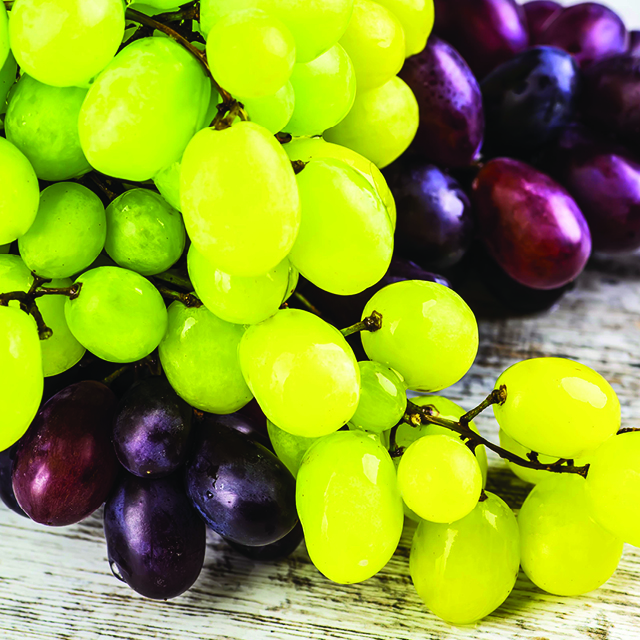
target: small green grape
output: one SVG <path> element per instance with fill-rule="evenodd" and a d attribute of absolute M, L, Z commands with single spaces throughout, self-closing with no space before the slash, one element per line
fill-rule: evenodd
<path fill-rule="evenodd" d="M 180 180 L 181 162 L 177 161 L 160 171 L 153 179 L 154 184 L 164 199 L 176 210 L 181 211 L 180 190 Z"/>
<path fill-rule="evenodd" d="M 10 52 L 4 64 L 5 65 L 0 65 L 0 114 L 6 113 L 6 102 L 8 93 L 16 81 L 17 67 L 13 54 Z M 5 130 L 6 128 L 6 119 L 5 121 Z"/>
<path fill-rule="evenodd" d="M 419 53 L 425 48 L 427 40 L 433 29 L 435 13 L 433 0 L 375 0 L 384 6 L 398 18 L 402 25 L 405 35 L 405 41 L 406 49 L 405 56 L 408 57 Z"/>
<path fill-rule="evenodd" d="M 4 3 L 0 8 L 0 68 L 4 65 L 10 53 L 8 21 L 8 15 Z"/>
<path fill-rule="evenodd" d="M 298 472 L 304 456 L 308 450 L 318 439 L 294 435 L 287 432 L 274 425 L 271 421 L 267 420 L 267 427 L 270 440 L 277 457 L 285 464 L 294 477 L 297 477 Z"/>
<path fill-rule="evenodd" d="M 294 109 L 295 99 L 295 94 L 291 83 L 287 82 L 275 94 L 259 98 L 243 98 L 243 103 L 249 116 L 250 120 L 267 129 L 270 133 L 275 134 L 283 130 L 291 118 Z"/>

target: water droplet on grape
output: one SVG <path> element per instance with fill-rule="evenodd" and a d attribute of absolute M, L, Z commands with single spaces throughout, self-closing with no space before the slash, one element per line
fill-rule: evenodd
<path fill-rule="evenodd" d="M 119 580 L 123 582 L 125 582 L 125 581 L 116 562 L 110 559 L 109 564 L 112 572 L 115 577 Z"/>

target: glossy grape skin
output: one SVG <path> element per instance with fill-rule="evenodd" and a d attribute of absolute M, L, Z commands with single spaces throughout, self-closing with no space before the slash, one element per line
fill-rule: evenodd
<path fill-rule="evenodd" d="M 5 120 L 5 127 L 7 139 L 17 146 L 28 158 L 40 179 L 52 181 L 66 180 L 80 176 L 91 170 L 80 145 L 78 126 L 78 118 L 81 107 L 88 90 L 76 87 L 53 87 L 41 83 L 24 73 L 13 89 Z"/>
<path fill-rule="evenodd" d="M 478 328 L 474 315 L 466 304 L 455 292 L 441 285 L 422 281 L 410 280 L 389 285 L 374 295 L 365 307 L 362 317 L 368 317 L 374 310 L 382 315 L 382 327 L 376 332 L 361 332 L 363 346 L 369 358 L 387 365 L 400 373 L 409 389 L 423 391 L 436 391 L 452 385 L 465 375 L 473 362 L 478 348 Z"/>
<path fill-rule="evenodd" d="M 585 365 L 563 358 L 532 358 L 513 365 L 499 376 L 495 389 L 505 384 L 507 397 L 503 404 L 493 404 L 493 410 L 500 427 L 517 442 L 539 453 L 570 459 L 592 450 L 617 431 L 620 425 L 620 404 L 615 392 L 602 376 Z"/>
<path fill-rule="evenodd" d="M 190 308 L 176 301 L 168 309 L 169 322 L 166 334 L 159 347 L 160 360 L 167 378 L 176 392 L 192 406 L 203 411 L 222 414 L 233 413 L 250 401 L 253 396 L 243 378 L 238 359 L 237 350 L 244 332 L 243 326 L 228 323 L 218 318 L 204 307 Z"/>
<path fill-rule="evenodd" d="M 193 504 L 209 527 L 227 539 L 249 546 L 263 546 L 278 541 L 292 530 L 298 521 L 295 505 L 295 480 L 284 464 L 270 451 L 234 430 L 211 421 L 199 434 L 192 454 L 187 464 L 185 478 L 187 492 Z"/>
<path fill-rule="evenodd" d="M 542 147 L 557 137 L 574 118 L 577 104 L 581 78 L 577 64 L 570 54 L 553 47 L 540 46 L 530 48 L 493 70 L 481 84 L 486 123 L 486 134 L 485 151 L 494 155 L 525 155 Z"/>
<path fill-rule="evenodd" d="M 118 472 L 118 464 L 110 439 L 112 421 L 116 405 L 116 397 L 103 383 L 86 381 L 68 387 L 51 398 L 39 411 L 29 431 L 21 443 L 14 462 L 13 485 L 18 502 L 33 521 L 50 526 L 65 526 L 81 521 L 100 507 L 109 494 Z"/>
<path fill-rule="evenodd" d="M 120 463 L 132 474 L 141 477 L 156 478 L 168 475 L 180 467 L 186 458 L 191 428 L 192 409 L 178 396 L 165 378 L 156 376 L 135 384 L 121 400 L 114 417 L 113 432 L 112 437 L 115 451 Z"/>
<path fill-rule="evenodd" d="M 8 15 L 4 4 L 0 9 L 0 67 L 2 67 L 9 56 L 10 50 L 8 24 Z"/>
<path fill-rule="evenodd" d="M 628 53 L 633 56 L 640 57 L 640 31 L 635 31 L 629 32 L 629 49 Z"/>
<path fill-rule="evenodd" d="M 584 217 L 574 200 L 561 186 L 549 177 L 523 162 L 500 157 L 486 164 L 474 181 L 472 198 L 480 236 L 489 252 L 510 277 L 527 286 L 538 289 L 552 289 L 560 287 L 575 279 L 583 270 L 591 251 L 591 235 Z"/>
<path fill-rule="evenodd" d="M 115 576 L 124 581 L 137 592 L 146 597 L 161 600 L 166 600 L 180 595 L 195 583 L 203 567 L 206 547 L 206 527 L 190 504 L 177 476 L 158 479 L 141 479 L 127 474 L 121 479 L 105 506 L 104 519 L 104 529 L 109 563 Z"/>
<path fill-rule="evenodd" d="M 486 500 L 479 502 L 473 511 L 463 519 L 451 524 L 441 524 L 424 521 L 420 523 L 414 537 L 410 557 L 410 571 L 412 579 L 420 597 L 434 614 L 452 624 L 460 625 L 472 623 L 488 615 L 503 603 L 514 587 L 518 572 L 520 558 L 518 525 L 513 512 L 499 497 L 488 492 Z"/>
<path fill-rule="evenodd" d="M 269 438 L 274 451 L 277 456 L 285 465 L 294 477 L 296 478 L 304 456 L 308 450 L 319 438 L 294 435 L 280 428 L 267 419 L 267 426 Z"/>
<path fill-rule="evenodd" d="M 446 269 L 456 264 L 464 257 L 474 237 L 475 226 L 469 199 L 458 182 L 435 166 L 416 159 L 401 159 L 389 168 L 386 175 L 398 209 L 398 219 L 395 237 L 395 245 L 398 253 L 428 269 Z"/>
<path fill-rule="evenodd" d="M 297 477 L 296 496 L 297 508 L 304 531 L 307 549 L 314 566 L 329 579 L 342 584 L 353 584 L 370 578 L 387 564 L 399 542 L 403 524 L 402 501 L 397 487 L 394 465 L 388 453 L 375 436 L 355 431 L 341 431 L 321 439 L 306 453 Z"/>
<path fill-rule="evenodd" d="M 558 47 L 572 54 L 576 60 L 583 68 L 600 59 L 626 51 L 628 44 L 628 35 L 624 23 L 616 13 L 604 5 L 592 2 L 584 2 L 571 7 L 567 7 L 546 26 L 539 38 L 539 44 L 543 44 Z"/>
<path fill-rule="evenodd" d="M 298 548 L 304 537 L 301 524 L 298 522 L 292 530 L 281 539 L 268 545 L 260 546 L 248 546 L 239 544 L 230 540 L 226 540 L 230 547 L 242 555 L 253 560 L 260 562 L 270 562 L 288 557 Z"/>
<path fill-rule="evenodd" d="M 434 7 L 433 0 L 379 0 L 379 4 L 384 6 L 399 19 L 405 34 L 405 58 L 417 54 L 423 50 L 432 31 L 434 23 Z"/>
<path fill-rule="evenodd" d="M 523 10 L 526 17 L 531 45 L 540 44 L 540 39 L 545 30 L 552 20 L 556 18 L 562 11 L 562 5 L 552 0 L 533 0 L 523 4 Z"/>
<path fill-rule="evenodd" d="M 154 176 L 153 181 L 161 196 L 176 210 L 181 211 L 182 207 L 180 199 L 180 180 L 181 162 L 175 162 L 162 170 Z"/>
<path fill-rule="evenodd" d="M 290 120 L 294 110 L 295 100 L 295 93 L 293 87 L 289 81 L 274 94 L 260 98 L 243 98 L 242 101 L 249 116 L 250 120 L 267 129 L 270 133 L 275 134 L 283 130 Z"/>
<path fill-rule="evenodd" d="M 19 505 L 16 499 L 12 484 L 12 477 L 13 463 L 16 450 L 20 443 L 20 441 L 4 451 L 0 451 L 0 500 L 7 508 L 24 517 L 28 517 Z"/>
<path fill-rule="evenodd" d="M 13 56 L 10 52 L 4 64 L 5 65 L 0 65 L 0 113 L 5 113 L 7 108 L 6 102 L 7 96 L 9 91 L 16 81 L 17 71 L 17 65 Z M 5 136 L 6 134 L 6 118 L 5 120 Z"/>
<path fill-rule="evenodd" d="M 524 13 L 515 0 L 435 0 L 435 34 L 448 42 L 460 52 L 478 78 L 481 79 L 496 67 L 527 47 L 529 40 Z"/>

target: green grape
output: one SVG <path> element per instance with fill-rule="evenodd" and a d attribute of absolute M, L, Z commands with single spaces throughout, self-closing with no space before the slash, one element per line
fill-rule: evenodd
<path fill-rule="evenodd" d="M 289 122 L 285 128 L 286 132 L 296 136 L 301 136 L 322 134 L 325 130 L 335 126 L 345 118 L 354 104 L 356 92 L 356 81 L 353 65 L 348 55 L 340 45 L 336 44 L 320 57 L 308 63 L 295 65 L 290 79 L 295 95 L 295 103 L 293 113 Z"/>
<path fill-rule="evenodd" d="M 522 568 L 531 581 L 541 589 L 555 595 L 570 596 L 585 594 L 598 588 L 612 576 L 620 560 L 624 543 L 601 526 L 590 515 L 585 479 L 577 475 L 559 474 L 555 473 L 536 486 L 527 497 L 518 514 Z"/>
<path fill-rule="evenodd" d="M 181 162 L 176 161 L 158 173 L 153 179 L 155 186 L 166 201 L 176 210 L 181 211 L 180 190 L 180 180 Z"/>
<path fill-rule="evenodd" d="M 4 65 L 10 53 L 8 19 L 8 15 L 4 3 L 0 8 L 0 68 Z"/>
<path fill-rule="evenodd" d="M 80 112 L 79 131 L 82 148 L 88 160 L 95 169 L 111 176 L 139 182 L 153 178 L 159 171 L 179 160 L 190 139 L 203 125 L 210 101 L 211 84 L 202 67 L 195 57 L 180 45 L 166 37 L 151 37 L 138 40 L 126 46 L 113 60 L 91 86 Z"/>
<path fill-rule="evenodd" d="M 180 191 L 183 215 L 189 237 L 198 250 L 226 273 L 245 277 L 265 274 L 279 264 L 289 254 L 298 233 L 300 222 L 300 202 L 295 175 L 288 157 L 277 140 L 264 128 L 252 122 L 241 122 L 224 130 L 204 129 L 191 140 L 182 160 Z"/>
<path fill-rule="evenodd" d="M 150 7 L 166 12 L 173 10 L 175 10 L 180 6 L 181 2 L 180 0 L 144 0 L 144 4 Z"/>
<path fill-rule="evenodd" d="M 99 267 L 86 272 L 75 280 L 82 285 L 79 296 L 74 300 L 68 299 L 65 305 L 65 315 L 69 328 L 78 341 L 96 356 L 110 362 L 127 363 L 139 360 L 149 355 L 159 344 L 167 329 L 167 313 L 165 305 L 157 289 L 142 276 L 132 271 L 116 267 Z"/>
<path fill-rule="evenodd" d="M 364 176 L 344 162 L 330 158 L 321 158 L 309 162 L 297 176 L 302 212 L 300 231 L 290 254 L 290 259 L 304 277 L 320 288 L 335 294 L 344 295 L 357 294 L 377 283 L 387 271 L 393 254 L 393 231 L 387 211 L 377 192 Z"/>
<path fill-rule="evenodd" d="M 353 352 L 339 331 L 313 314 L 295 309 L 283 309 L 267 320 L 248 329 L 239 345 L 239 361 L 246 381 L 268 419 L 289 433 L 309 437 L 318 437 L 329 434 L 339 429 L 351 419 L 357 407 L 359 396 L 360 374 Z"/>
<path fill-rule="evenodd" d="M 353 0 L 280 0 L 201 0 L 201 27 L 204 33 L 208 34 L 215 24 L 224 16 L 246 9 L 260 9 L 276 17 L 284 23 L 295 38 L 297 62 L 307 62 L 315 59 L 325 52 L 338 41 L 346 29 L 352 13 Z"/>
<path fill-rule="evenodd" d="M 502 430 L 522 445 L 539 453 L 564 458 L 576 458 L 586 451 L 593 450 L 606 439 L 617 432 L 620 425 L 620 404 L 615 392 L 602 376 L 585 365 L 563 358 L 535 358 L 516 363 L 501 374 L 496 383 L 496 389 L 505 384 L 507 393 L 506 401 L 501 405 L 493 404 L 494 414 Z"/>
<path fill-rule="evenodd" d="M 88 90 L 76 87 L 55 87 L 42 84 L 24 73 L 13 89 L 5 121 L 6 137 L 23 152 L 31 163 L 38 177 L 43 180 L 54 181 L 66 180 L 80 176 L 91 170 L 81 148 L 78 130 L 78 116 Z"/>
<path fill-rule="evenodd" d="M 434 0 L 375 0 L 380 4 L 384 6 L 396 16 L 402 25 L 405 35 L 406 57 L 420 53 L 424 48 L 434 26 Z"/>
<path fill-rule="evenodd" d="M 288 82 L 272 95 L 259 98 L 243 98 L 243 103 L 251 121 L 267 129 L 270 133 L 275 134 L 283 130 L 289 121 L 293 113 L 295 101 L 295 94 L 291 83 Z"/>
<path fill-rule="evenodd" d="M 176 392 L 193 407 L 203 411 L 219 414 L 233 413 L 244 406 L 252 399 L 252 395 L 243 378 L 238 359 L 238 346 L 245 331 L 242 326 L 225 322 L 203 307 L 189 308 L 179 302 L 173 302 L 169 308 L 169 327 L 159 349 L 160 359 L 167 378 Z"/>
<path fill-rule="evenodd" d="M 628 432 L 611 437 L 598 447 L 590 459 L 590 466 L 587 478 L 587 489 L 592 515 L 601 525 L 625 542 L 640 548 L 640 512 L 637 507 L 640 497 L 640 432 Z"/>
<path fill-rule="evenodd" d="M 40 194 L 37 177 L 29 161 L 20 150 L 4 138 L 0 137 L 0 174 L 4 180 L 0 191 L 0 244 L 10 243 L 26 233 L 34 221 L 37 214 Z"/>
<path fill-rule="evenodd" d="M 348 27 L 340 42 L 352 61 L 355 72 L 358 90 L 362 92 L 385 84 L 399 72 L 403 65 L 405 57 L 405 38 L 402 26 L 394 14 L 380 4 L 371 0 L 355 0 L 353 14 Z"/>
<path fill-rule="evenodd" d="M 107 232 L 105 210 L 101 201 L 93 192 L 81 185 L 70 182 L 61 182 L 51 185 L 42 192 L 37 217 L 27 233 L 19 239 L 19 249 L 24 262 L 33 271 L 44 278 L 65 278 L 77 273 L 91 265 L 103 249 Z"/>
<path fill-rule="evenodd" d="M 411 444 L 402 456 L 398 468 L 398 485 L 404 501 L 408 508 L 421 518 L 432 522 L 449 523 L 461 519 L 470 513 L 478 502 L 482 489 L 482 474 L 474 453 L 461 440 L 452 438 L 447 435 L 429 435 L 420 438 Z"/>
<path fill-rule="evenodd" d="M 285 464 L 294 477 L 297 477 L 298 472 L 304 456 L 308 450 L 318 439 L 294 435 L 287 432 L 274 425 L 271 421 L 267 420 L 267 427 L 270 440 L 277 457 Z"/>
<path fill-rule="evenodd" d="M 417 101 L 411 89 L 399 77 L 394 77 L 384 85 L 358 94 L 348 115 L 338 124 L 325 132 L 324 136 L 327 140 L 350 148 L 366 157 L 381 169 L 387 166 L 401 155 L 409 146 L 416 134 L 419 121 L 419 111 Z"/>
<path fill-rule="evenodd" d="M 286 258 L 272 270 L 261 276 L 246 277 L 229 275 L 218 269 L 192 245 L 188 254 L 188 271 L 197 295 L 211 312 L 227 322 L 242 324 L 256 324 L 274 315 L 282 304 L 291 296 L 298 282 L 298 272 Z"/>
<path fill-rule="evenodd" d="M 520 556 L 518 524 L 512 511 L 497 495 L 487 492 L 485 500 L 478 503 L 471 513 L 462 519 L 450 524 L 442 524 L 423 521 L 418 526 L 413 541 L 410 558 L 410 573 L 417 592 L 428 608 L 437 616 L 452 624 L 461 625 L 473 623 L 488 615 L 503 603 L 514 587 L 518 573 Z"/>
<path fill-rule="evenodd" d="M 147 189 L 136 188 L 126 191 L 112 202 L 106 210 L 107 233 L 105 247 L 106 252 L 119 266 L 130 269 L 146 276 L 158 274 L 170 268 L 181 256 L 185 246 L 186 235 L 181 215 L 159 195 Z"/>
<path fill-rule="evenodd" d="M 397 548 L 403 526 L 402 502 L 397 486 L 394 466 L 388 453 L 375 436 L 355 431 L 336 432 L 317 441 L 305 454 L 297 476 L 296 503 L 310 558 L 319 571 L 335 582 L 346 584 L 361 582 L 373 576 L 385 566 Z"/>
<path fill-rule="evenodd" d="M 213 75 L 222 87 L 234 95 L 258 98 L 273 95 L 288 81 L 295 63 L 295 43 L 293 37 L 285 25 L 278 19 L 257 9 L 248 9 L 229 14 L 216 22 L 207 37 L 207 58 Z"/>
<path fill-rule="evenodd" d="M 93 78 L 103 70 L 114 56 L 123 39 L 125 27 L 124 5 L 122 0 L 49 0 L 16 0 L 12 7 L 9 28 L 12 50 L 22 70 L 42 83 L 58 87 L 73 86 L 87 86 Z"/>
<path fill-rule="evenodd" d="M 399 422 L 405 412 L 407 401 L 404 383 L 396 372 L 379 363 L 371 361 L 358 362 L 361 382 L 359 402 L 355 413 L 351 419 L 350 424 L 363 430 L 379 433 L 390 429 Z"/>
<path fill-rule="evenodd" d="M 5 113 L 6 111 L 6 101 L 9 91 L 16 81 L 17 69 L 17 65 L 12 53 L 10 52 L 4 64 L 0 66 L 0 114 Z"/>
<path fill-rule="evenodd" d="M 368 159 L 352 150 L 342 146 L 327 142 L 320 137 L 297 138 L 283 146 L 292 161 L 298 160 L 308 162 L 313 159 L 326 158 L 332 158 L 343 161 L 366 177 L 377 192 L 387 209 L 394 231 L 396 226 L 396 207 L 394 198 L 381 171 Z"/>
<path fill-rule="evenodd" d="M 436 391 L 452 385 L 466 374 L 474 360 L 478 349 L 478 329 L 474 314 L 460 296 L 450 289 L 439 284 L 422 281 L 404 281 L 389 285 L 375 294 L 366 305 L 362 317 L 367 317 L 376 311 L 382 314 L 382 328 L 374 332 L 360 332 L 364 349 L 370 359 L 386 364 L 400 373 L 409 389 L 421 391 Z"/>
<path fill-rule="evenodd" d="M 0 426 L 0 451 L 7 449 L 23 436 L 37 412 L 43 395 L 43 378 L 41 348 L 37 327 L 34 319 L 18 308 L 0 306 L 0 386 L 3 400 L 2 419 Z"/>

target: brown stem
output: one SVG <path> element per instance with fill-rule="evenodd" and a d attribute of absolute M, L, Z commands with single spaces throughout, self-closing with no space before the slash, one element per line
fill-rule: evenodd
<path fill-rule="evenodd" d="M 122 375 L 131 369 L 135 365 L 131 364 L 126 364 L 113 372 L 102 380 L 102 383 L 109 387 Z"/>
<path fill-rule="evenodd" d="M 155 284 L 156 288 L 164 298 L 175 301 L 179 301 L 187 307 L 194 308 L 198 308 L 203 306 L 203 304 L 195 295 L 188 293 L 177 292 L 162 285 Z"/>
<path fill-rule="evenodd" d="M 291 162 L 293 170 L 294 170 L 294 174 L 299 174 L 305 167 L 308 163 L 303 161 L 297 160 Z"/>
<path fill-rule="evenodd" d="M 322 317 L 321 313 L 304 295 L 297 291 L 295 291 L 293 295 L 300 304 L 308 311 L 320 317 Z"/>
<path fill-rule="evenodd" d="M 195 1 L 181 6 L 177 11 L 167 12 L 154 16 L 154 19 L 164 24 L 171 22 L 181 22 L 191 20 L 200 21 L 200 2 Z"/>
<path fill-rule="evenodd" d="M 366 317 L 361 321 L 351 326 L 341 330 L 342 335 L 346 337 L 362 331 L 375 332 L 382 328 L 382 316 L 378 311 L 373 311 L 370 316 Z"/>

